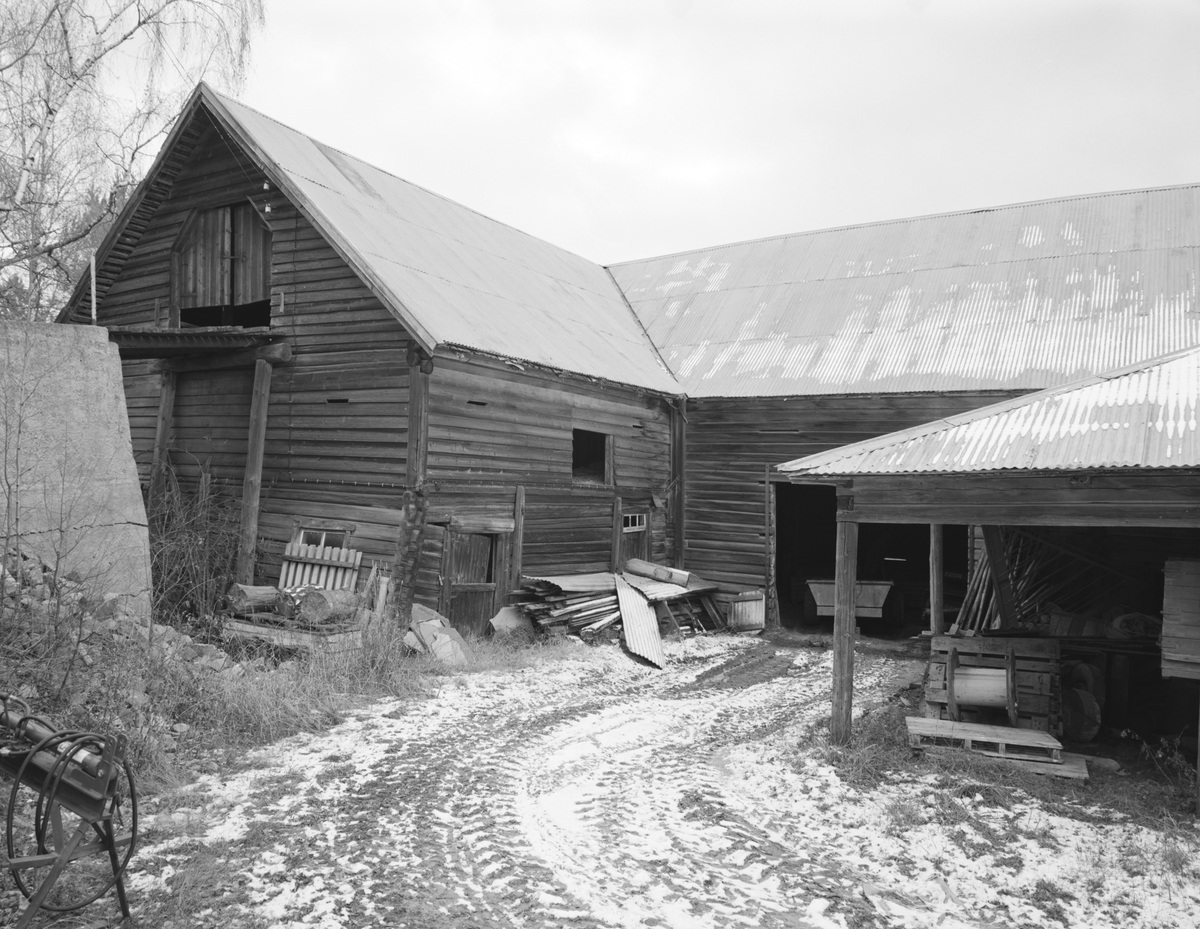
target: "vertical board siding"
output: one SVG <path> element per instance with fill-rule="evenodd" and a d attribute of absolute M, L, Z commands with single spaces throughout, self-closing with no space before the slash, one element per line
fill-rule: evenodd
<path fill-rule="evenodd" d="M 730 588 L 762 588 L 765 583 L 765 467 L 956 414 L 1018 394 L 988 391 L 975 393 L 692 400 L 688 405 L 686 468 L 687 499 L 685 506 L 686 568 Z"/>
<path fill-rule="evenodd" d="M 206 464 L 213 479 L 240 492 L 244 472 L 248 440 L 248 428 L 254 372 L 251 367 L 211 372 L 187 372 L 178 375 L 172 432 L 174 437 L 170 455 L 171 463 L 180 479 L 186 482 L 196 482 Z"/>
<path fill-rule="evenodd" d="M 156 207 L 139 212 L 136 231 L 119 245 L 129 256 L 107 285 L 99 307 L 100 323 L 111 326 L 154 326 L 156 300 L 163 319 L 171 299 L 172 251 L 193 210 L 215 210 L 209 217 L 233 214 L 235 246 L 245 269 L 254 273 L 234 283 L 246 301 L 271 297 L 273 327 L 292 345 L 294 361 L 274 371 L 266 440 L 260 532 L 264 554 L 260 577 L 273 583 L 278 577 L 278 556 L 292 535 L 294 517 L 320 518 L 331 506 L 372 504 L 359 514 L 368 554 L 390 559 L 395 553 L 397 491 L 380 485 L 404 483 L 408 387 L 406 356 L 410 340 L 403 328 L 296 208 L 277 189 L 263 190 L 267 177 L 231 142 L 201 117 L 172 156 L 173 181 L 155 183 L 160 195 Z M 252 368 L 182 375 L 175 410 L 172 462 L 185 480 L 196 477 L 200 463 L 210 456 L 219 487 L 234 495 L 240 493 L 247 436 Z M 146 478 L 152 455 L 160 379 L 143 362 L 125 362 L 126 385 L 135 456 Z M 260 210 L 270 203 L 268 235 L 247 199 Z M 192 226 L 204 226 L 206 214 L 200 213 Z"/>

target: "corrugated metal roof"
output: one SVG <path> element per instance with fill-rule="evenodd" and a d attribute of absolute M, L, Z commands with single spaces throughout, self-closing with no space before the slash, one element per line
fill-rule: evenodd
<path fill-rule="evenodd" d="M 616 265 L 609 269 L 689 397 L 718 397 L 1042 388 L 1200 343 L 1200 303 L 1197 298 L 1200 263 L 1200 185 L 1087 196 L 783 236 Z"/>
<path fill-rule="evenodd" d="M 965 414 L 788 462 L 778 467 L 794 479 L 818 476 L 912 473 L 956 473 L 1003 470 L 1066 470 L 1112 468 L 1200 468 L 1200 432 L 1197 427 L 1197 408 L 1200 403 L 1200 347 L 1107 374 L 986 407 Z"/>
<path fill-rule="evenodd" d="M 316 141 L 202 85 L 198 91 L 236 137 L 265 162 L 264 166 L 399 318 L 426 347 L 458 346 L 670 394 L 681 393 L 604 267 L 503 224 Z"/>
<path fill-rule="evenodd" d="M 666 661 L 655 611 L 640 592 L 636 590 L 619 574 L 616 578 L 616 587 L 622 620 L 624 642 L 630 652 L 645 659 L 661 669 L 665 667 Z"/>

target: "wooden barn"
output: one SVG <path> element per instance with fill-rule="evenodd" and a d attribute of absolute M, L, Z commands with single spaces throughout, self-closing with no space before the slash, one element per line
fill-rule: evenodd
<path fill-rule="evenodd" d="M 781 236 L 615 265 L 611 272 L 685 393 L 684 533 L 686 566 L 726 585 L 768 589 L 768 611 L 788 621 L 812 606 L 807 580 L 834 578 L 836 496 L 830 487 L 789 484 L 773 465 L 1200 344 L 1200 185 L 1078 197 Z M 917 623 L 928 601 L 928 529 L 919 520 L 862 525 L 858 576 L 894 584 L 888 603 Z M 966 529 L 947 529 L 947 593 L 952 599 L 965 591 L 968 550 Z"/>
<path fill-rule="evenodd" d="M 161 479 L 166 462 L 183 481 L 215 480 L 242 497 L 241 578 L 275 582 L 285 546 L 298 542 L 348 545 L 378 561 L 399 564 L 404 588 L 466 628 L 479 628 L 520 572 L 564 573 L 606 569 L 631 554 L 685 566 L 731 590 L 767 589 L 769 620 L 798 618 L 809 603 L 807 580 L 833 577 L 837 502 L 831 488 L 790 485 L 773 465 L 1200 343 L 1200 185 L 1083 197 L 783 236 L 602 267 L 468 209 L 307 137 L 201 85 L 98 254 L 94 313 L 122 350 L 135 451 L 147 485 Z M 893 582 L 892 612 L 919 617 L 928 599 L 927 529 L 914 523 L 864 527 L 859 571 Z M 966 583 L 966 531 L 948 530 L 947 585 Z M 85 277 L 60 319 L 84 324 L 91 319 L 94 292 Z"/>
<path fill-rule="evenodd" d="M 467 629 L 480 629 L 512 587 L 516 570 L 562 572 L 608 570 L 614 558 L 633 555 L 667 561 L 675 557 L 672 446 L 676 385 L 605 269 L 323 145 L 200 85 L 173 129 L 145 180 L 103 244 L 96 261 L 95 316 L 121 348 L 135 454 L 145 482 L 157 481 L 167 460 L 182 481 L 212 480 L 242 496 L 241 580 L 277 583 L 283 549 L 294 542 L 355 549 L 390 566 L 398 556 L 419 598 Z M 87 323 L 92 312 L 92 292 L 85 277 L 60 319 Z"/>

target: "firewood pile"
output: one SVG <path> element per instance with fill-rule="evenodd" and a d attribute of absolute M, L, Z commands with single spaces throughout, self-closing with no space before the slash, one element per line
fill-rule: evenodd
<path fill-rule="evenodd" d="M 716 587 L 687 572 L 630 558 L 621 574 L 603 573 L 565 576 L 525 577 L 515 605 L 544 633 L 576 635 L 585 641 L 619 641 L 625 638 L 625 617 L 618 595 L 618 578 L 634 590 L 634 596 L 649 606 L 662 631 L 688 635 L 720 629 L 724 624 L 711 596 Z"/>
<path fill-rule="evenodd" d="M 388 592 L 388 578 L 373 568 L 361 592 L 348 588 L 332 590 L 313 585 L 282 587 L 233 584 L 225 595 L 230 615 L 251 624 L 301 632 L 336 633 L 358 628 L 363 611 L 381 611 Z"/>

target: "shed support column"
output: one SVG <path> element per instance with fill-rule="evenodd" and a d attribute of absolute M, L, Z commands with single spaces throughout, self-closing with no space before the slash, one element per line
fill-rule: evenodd
<path fill-rule="evenodd" d="M 240 541 L 236 573 L 237 583 L 252 584 L 254 571 L 258 530 L 262 467 L 263 463 L 272 371 L 272 364 L 260 358 L 256 361 L 251 403 L 248 444 L 245 467 L 242 499 Z"/>
<path fill-rule="evenodd" d="M 830 736 L 833 743 L 844 744 L 850 740 L 852 714 L 857 552 L 859 528 L 857 522 L 839 521 L 837 523 L 833 658 L 832 707 Z"/>
<path fill-rule="evenodd" d="M 939 635 L 944 634 L 944 533 L 942 524 L 930 524 L 929 578 L 930 596 L 930 629 L 932 634 Z"/>
<path fill-rule="evenodd" d="M 177 383 L 177 376 L 174 371 L 164 371 L 161 375 L 161 385 L 151 468 L 149 498 L 152 503 L 157 500 L 163 488 L 169 453 L 170 435 L 173 422 L 173 413 Z"/>

